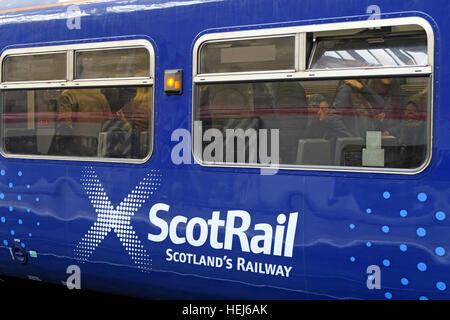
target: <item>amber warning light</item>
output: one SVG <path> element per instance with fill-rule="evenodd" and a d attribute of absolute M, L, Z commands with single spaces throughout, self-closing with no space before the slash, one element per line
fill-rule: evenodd
<path fill-rule="evenodd" d="M 182 94 L 182 72 L 181 68 L 176 70 L 165 70 L 164 79 L 164 92 L 167 94 Z"/>

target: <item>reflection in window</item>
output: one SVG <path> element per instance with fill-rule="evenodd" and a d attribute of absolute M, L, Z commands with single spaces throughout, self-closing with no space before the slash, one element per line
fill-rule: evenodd
<path fill-rule="evenodd" d="M 426 66 L 428 61 L 427 50 L 427 39 L 425 33 L 415 33 L 417 34 L 400 35 L 392 34 L 358 35 L 351 37 L 320 38 L 316 39 L 314 54 L 311 60 L 310 69 L 327 69 L 340 68 L 369 67 L 392 67 L 415 66 Z"/>
<path fill-rule="evenodd" d="M 384 78 L 300 81 L 231 83 L 227 84 L 204 84 L 198 86 L 198 103 L 195 110 L 195 120 L 201 121 L 203 133 L 210 129 L 217 129 L 215 137 L 224 137 L 223 146 L 227 149 L 226 133 L 227 129 L 241 129 L 249 134 L 264 129 L 279 129 L 279 146 L 270 145 L 269 149 L 277 147 L 279 151 L 279 163 L 286 165 L 304 165 L 403 168 L 417 168 L 425 162 L 429 138 L 427 126 L 429 116 L 428 87 L 429 79 L 425 77 L 408 78 Z M 227 159 L 214 158 L 217 163 L 244 163 L 260 164 L 259 153 L 253 156 L 249 154 L 252 145 L 261 148 L 262 141 L 246 136 L 244 156 Z M 203 137 L 203 151 L 209 150 L 214 142 Z M 215 151 L 221 155 L 226 154 L 226 150 Z M 196 155 L 201 159 L 202 155 Z"/>
<path fill-rule="evenodd" d="M 143 159 L 151 152 L 152 132 L 152 87 L 116 87 L 104 89 L 96 88 L 74 89 L 23 90 L 3 91 L 3 144 L 4 152 L 12 154 L 29 155 L 48 155 L 80 157 L 124 158 Z"/>
<path fill-rule="evenodd" d="M 16 56 L 7 56 L 3 62 L 4 74 L 3 81 L 9 82 L 30 81 L 62 80 L 66 80 L 66 73 L 67 57 L 66 53 L 55 53 L 51 54 L 40 54 Z"/>
<path fill-rule="evenodd" d="M 76 53 L 76 78 L 82 79 L 124 78 L 133 77 L 149 77 L 150 73 L 150 58 L 148 50 L 144 48 L 132 48 L 128 49 L 115 49 L 88 51 L 80 51 Z"/>
<path fill-rule="evenodd" d="M 211 43 L 207 43 L 202 47 L 200 55 L 200 73 L 240 72 L 276 70 L 291 70 L 295 68 L 295 38 L 291 36 L 289 37 L 284 37 L 260 39 L 244 40 L 227 41 Z"/>

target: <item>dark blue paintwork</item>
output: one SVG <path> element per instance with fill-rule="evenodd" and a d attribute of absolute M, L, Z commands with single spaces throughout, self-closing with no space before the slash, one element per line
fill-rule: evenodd
<path fill-rule="evenodd" d="M 74 264 L 81 266 L 83 288 L 149 298 L 176 298 L 361 299 L 446 299 L 450 298 L 450 160 L 450 114 L 447 106 L 450 64 L 446 63 L 450 41 L 448 15 L 450 4 L 447 0 L 424 1 L 420 0 L 376 1 L 382 12 L 382 18 L 413 16 L 423 17 L 432 25 L 436 41 L 434 107 L 433 160 L 424 172 L 413 176 L 360 173 L 282 171 L 273 176 L 261 176 L 257 169 L 210 168 L 193 165 L 174 165 L 170 157 L 172 148 L 171 135 L 176 128 L 190 129 L 192 110 L 192 54 L 194 42 L 200 35 L 211 32 L 361 20 L 367 19 L 366 9 L 374 1 L 358 0 L 302 0 L 151 1 L 147 0 L 125 1 L 121 0 L 78 4 L 83 13 L 80 30 L 67 30 L 65 16 L 66 6 L 54 7 L 0 14 L 0 47 L 66 42 L 71 43 L 95 38 L 114 39 L 120 36 L 149 39 L 156 49 L 155 93 L 155 148 L 151 159 L 143 165 L 11 159 L 0 158 L 0 193 L 0 217 L 6 218 L 0 224 L 0 273 L 21 277 L 35 276 L 45 281 L 60 283 L 67 279 L 66 268 Z M 223 219 L 227 210 L 246 210 L 252 215 L 252 223 L 269 223 L 275 226 L 278 213 L 300 212 L 292 258 L 241 252 L 236 240 L 232 250 L 214 250 L 209 246 L 174 245 L 168 240 L 158 243 L 147 240 L 147 233 L 158 231 L 149 222 L 148 213 L 152 205 L 159 202 L 171 205 L 169 216 L 180 215 L 210 219 L 212 211 L 220 210 Z M 138 269 L 114 233 L 110 232 L 87 262 L 80 264 L 74 257 L 74 248 L 98 217 L 81 183 L 81 172 L 87 165 L 96 171 L 111 202 L 116 207 L 153 168 L 162 174 L 161 185 L 130 221 L 152 260 L 152 272 L 144 273 Z M 293 266 L 290 278 L 165 261 L 167 248 L 182 252 L 236 259 L 241 256 L 248 260 Z M 164 69 L 184 69 L 183 96 L 165 96 L 162 89 Z M 26 249 L 38 252 L 38 258 L 30 258 L 28 265 L 20 265 L 11 259 L 9 248 L 15 239 L 20 239 Z M 379 264 L 382 272 L 381 290 L 369 290 L 366 286 L 366 267 Z M 52 1 L 30 1 L 24 5 L 46 4 Z M 446 251 L 442 257 L 435 253 L 440 246 Z M 9 5 L 0 0 L 0 9 L 10 9 Z M 426 236 L 418 236 L 418 228 L 424 228 Z M 425 272 L 418 269 L 419 262 L 426 264 Z"/>

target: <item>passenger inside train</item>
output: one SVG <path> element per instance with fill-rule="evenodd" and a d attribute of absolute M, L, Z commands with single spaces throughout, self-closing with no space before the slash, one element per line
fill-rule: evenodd
<path fill-rule="evenodd" d="M 148 51 L 143 49 L 132 49 L 82 51 L 77 53 L 76 66 L 76 77 L 87 81 L 100 83 L 83 88 L 57 89 L 23 89 L 4 91 L 2 99 L 4 107 L 3 121 L 4 153 L 27 155 L 60 156 L 79 158 L 109 158 L 144 159 L 150 151 L 153 109 L 152 86 L 101 86 L 105 79 L 124 78 L 122 79 L 145 78 L 149 75 Z M 25 56 L 26 61 L 20 61 L 23 57 L 15 57 L 5 62 L 7 78 L 17 81 L 30 81 L 30 77 L 34 80 L 38 79 L 20 70 L 37 67 L 44 70 L 53 79 L 59 79 L 62 75 L 52 73 L 53 68 L 64 69 L 66 61 L 47 53 L 44 59 L 37 55 L 38 59 L 30 59 L 31 55 Z"/>
<path fill-rule="evenodd" d="M 305 168 L 305 166 L 362 167 L 417 169 L 426 162 L 429 153 L 430 105 L 428 94 L 429 77 L 417 76 L 399 76 L 399 71 L 428 65 L 427 38 L 421 27 L 411 25 L 396 28 L 358 29 L 303 34 L 249 39 L 220 39 L 204 43 L 198 51 L 199 66 L 194 109 L 195 120 L 202 121 L 204 130 L 217 128 L 224 132 L 228 129 L 257 130 L 279 130 L 279 164 L 287 168 Z M 257 166 L 263 163 L 259 160 L 245 164 Z M 250 140 L 244 137 L 247 141 L 244 152 L 248 153 Z M 218 165 L 237 163 L 226 159 Z M 258 140 L 258 149 L 262 142 Z"/>
<path fill-rule="evenodd" d="M 213 128 L 222 134 L 223 155 L 229 155 L 227 146 L 233 149 L 230 157 L 222 159 L 219 164 L 232 164 L 241 163 L 258 166 L 261 162 L 260 149 L 277 150 L 278 164 L 288 168 L 304 168 L 304 166 L 365 167 L 416 169 L 426 162 L 429 153 L 430 127 L 429 77 L 412 74 L 409 69 L 428 65 L 427 41 L 425 33 L 417 25 L 398 28 L 360 29 L 323 33 L 304 33 L 305 46 L 298 46 L 301 40 L 292 35 L 206 42 L 198 51 L 198 72 L 206 83 L 194 78 L 192 107 L 194 120 L 202 122 L 203 131 Z M 143 47 L 93 50 L 74 50 L 75 69 L 73 76 L 79 88 L 42 88 L 42 81 L 71 81 L 66 74 L 69 51 L 62 53 L 29 54 L 7 57 L 4 62 L 4 83 L 21 84 L 13 90 L 3 90 L 3 153 L 21 155 L 63 156 L 86 158 L 146 159 L 152 148 L 154 123 L 153 84 L 151 77 L 149 51 Z M 270 146 L 263 146 L 259 134 L 262 130 L 278 132 L 277 141 L 270 141 Z M 237 137 L 226 133 L 238 129 L 244 132 L 244 150 L 238 150 Z M 204 149 L 214 142 L 202 140 Z M 398 70 L 407 70 L 408 76 L 402 76 Z M 304 54 L 304 65 L 300 66 L 299 59 Z M 123 86 L 123 81 L 132 81 Z M 366 77 L 364 70 L 370 71 Z"/>
<path fill-rule="evenodd" d="M 425 161 L 427 140 L 427 80 L 419 78 L 374 78 L 366 80 L 357 79 L 251 83 L 239 84 L 213 84 L 200 86 L 200 99 L 203 103 L 200 107 L 201 120 L 220 130 L 241 128 L 247 131 L 249 122 L 256 129 L 280 129 L 280 164 L 291 165 L 306 165 L 365 166 L 363 159 L 363 150 L 367 144 L 367 132 L 380 132 L 384 161 L 377 166 L 397 168 L 416 168 Z"/>

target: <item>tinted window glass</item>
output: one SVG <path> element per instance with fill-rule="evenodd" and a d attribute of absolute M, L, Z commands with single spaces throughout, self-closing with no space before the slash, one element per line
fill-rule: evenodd
<path fill-rule="evenodd" d="M 144 48 L 134 48 L 130 49 L 124 49 L 85 51 L 76 52 L 76 78 L 80 79 L 111 78 L 145 77 L 150 77 L 150 58 L 148 50 Z"/>
<path fill-rule="evenodd" d="M 67 57 L 66 53 L 56 53 L 54 54 L 41 54 L 18 56 L 8 56 L 4 61 L 4 81 L 8 82 L 31 81 L 62 80 L 66 80 L 67 68 Z"/>
<path fill-rule="evenodd" d="M 3 132 L 3 148 L 6 153 L 26 155 L 42 155 L 102 158 L 124 158 L 143 159 L 150 153 L 153 136 L 153 123 L 152 118 L 153 110 L 152 87 L 111 87 L 105 88 L 71 89 L 25 90 L 3 91 L 3 110 L 2 114 Z"/>
<path fill-rule="evenodd" d="M 291 70 L 295 68 L 295 37 L 287 37 L 260 39 L 246 40 L 227 41 L 211 43 L 207 43 L 202 47 L 200 55 L 200 73 L 242 72 L 253 71 L 282 70 Z"/>
<path fill-rule="evenodd" d="M 407 169 L 419 167 L 426 159 L 429 137 L 427 126 L 429 122 L 428 84 L 430 80 L 426 77 L 411 78 L 386 78 L 271 82 L 252 82 L 225 84 L 207 84 L 198 86 L 198 103 L 195 110 L 196 127 L 201 126 L 202 150 L 196 150 L 196 156 L 206 162 L 225 163 L 268 164 L 265 160 L 268 156 L 276 156 L 279 164 L 294 165 L 340 166 L 364 167 L 399 168 Z M 278 136 L 273 133 L 278 129 Z"/>
<path fill-rule="evenodd" d="M 362 67 L 392 67 L 415 66 L 424 66 L 428 64 L 427 47 L 427 42 L 426 35 L 424 34 L 400 36 L 379 35 L 365 36 L 356 36 L 349 38 L 326 38 L 317 40 L 316 46 L 310 68 L 315 69 L 349 68 Z"/>

